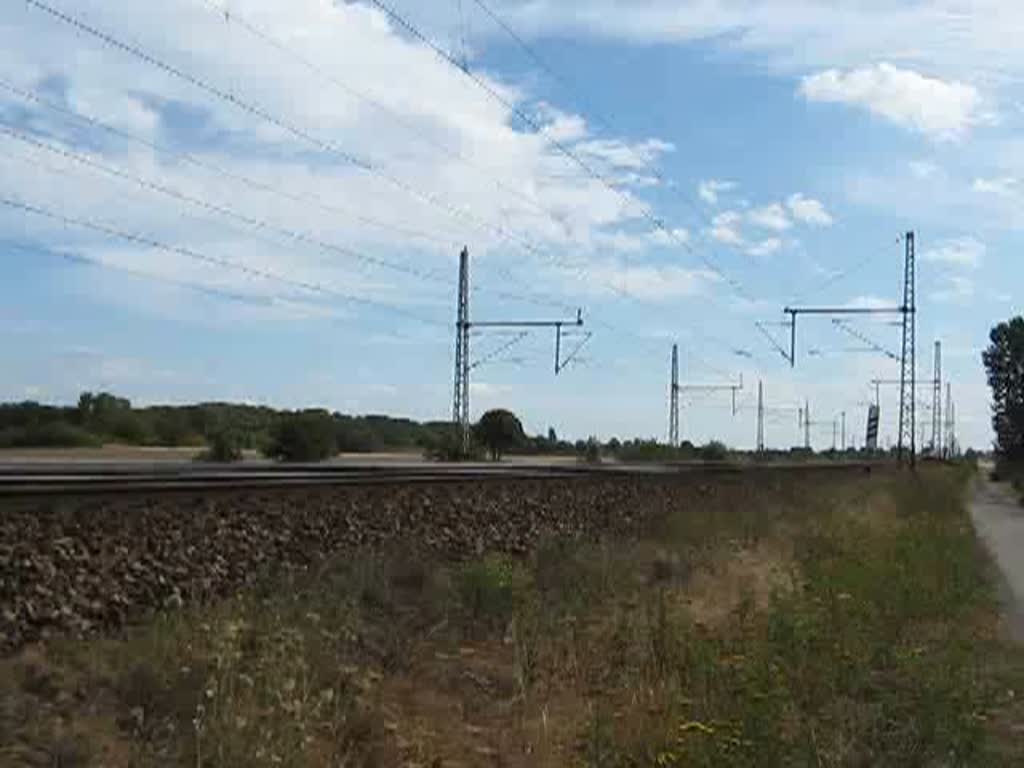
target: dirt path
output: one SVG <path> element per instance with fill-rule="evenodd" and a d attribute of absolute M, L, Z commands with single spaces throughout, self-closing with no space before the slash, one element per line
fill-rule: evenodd
<path fill-rule="evenodd" d="M 971 505 L 971 514 L 977 529 L 996 561 L 1003 578 L 1009 627 L 1014 637 L 1024 643 L 1024 509 L 1010 484 L 992 482 L 988 477 L 990 468 L 983 466 L 975 483 Z"/>

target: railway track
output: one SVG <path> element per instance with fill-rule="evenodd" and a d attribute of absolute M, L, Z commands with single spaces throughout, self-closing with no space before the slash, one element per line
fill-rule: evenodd
<path fill-rule="evenodd" d="M 846 472 L 867 471 L 886 464 L 859 462 L 828 462 L 743 464 L 723 462 L 719 463 L 569 465 L 549 464 L 477 464 L 467 465 L 421 464 L 385 465 L 362 464 L 269 465 L 260 464 L 217 467 L 193 464 L 20 464 L 0 465 L 0 497 L 70 496 L 104 494 L 203 492 L 356 485 L 434 484 L 445 483 L 627 476 L 662 476 L 702 474 L 713 475 L 768 471 L 815 472 Z"/>

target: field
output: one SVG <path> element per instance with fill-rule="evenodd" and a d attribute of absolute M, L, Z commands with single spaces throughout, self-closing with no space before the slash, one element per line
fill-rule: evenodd
<path fill-rule="evenodd" d="M 852 474 L 820 480 L 785 475 L 699 485 L 673 508 L 648 516 L 636 532 L 564 537 L 546 534 L 519 557 L 497 549 L 455 559 L 407 538 L 271 576 L 234 596 L 163 612 L 131 629 L 85 640 L 56 639 L 24 649 L 0 667 L 0 763 L 6 765 L 202 766 L 469 765 L 544 766 L 1019 765 L 1024 758 L 1024 714 L 1017 698 L 1024 689 L 1024 654 L 1004 643 L 990 570 L 963 509 L 967 472 L 931 467 L 915 477 L 893 473 Z"/>

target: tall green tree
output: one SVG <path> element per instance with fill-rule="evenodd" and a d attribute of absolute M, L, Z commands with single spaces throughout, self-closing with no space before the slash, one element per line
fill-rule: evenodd
<path fill-rule="evenodd" d="M 990 334 L 990 344 L 983 354 L 983 362 L 987 371 L 988 382 L 992 392 L 992 423 L 996 438 L 996 449 L 1005 457 L 1015 459 L 1024 458 L 1024 317 L 1018 316 L 993 328 Z"/>
<path fill-rule="evenodd" d="M 525 443 L 526 437 L 521 423 L 517 416 L 508 410 L 497 409 L 486 412 L 475 427 L 476 439 L 486 447 L 493 461 L 499 461 L 503 455 Z"/>
<path fill-rule="evenodd" d="M 320 462 L 337 454 L 337 440 L 334 421 L 326 411 L 306 411 L 284 416 L 274 430 L 271 442 L 264 452 L 267 456 L 281 461 L 292 462 Z"/>

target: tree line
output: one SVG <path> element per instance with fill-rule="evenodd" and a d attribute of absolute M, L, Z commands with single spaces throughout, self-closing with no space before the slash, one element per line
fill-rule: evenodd
<path fill-rule="evenodd" d="M 994 326 L 990 334 L 990 343 L 982 357 L 992 395 L 992 424 L 995 435 L 995 449 L 1002 462 L 1019 466 L 1024 465 L 1024 317 L 1018 316 Z"/>
<path fill-rule="evenodd" d="M 142 446 L 198 447 L 227 442 L 237 451 L 250 450 L 273 454 L 280 443 L 292 439 L 296 424 L 307 440 L 322 443 L 331 453 L 346 452 L 360 453 L 419 448 L 429 444 L 441 432 L 450 428 L 446 423 L 424 423 L 382 415 L 353 416 L 320 409 L 290 411 L 255 405 L 220 403 L 134 407 L 128 399 L 104 392 L 84 392 L 75 406 L 56 406 L 30 402 L 0 404 L 0 448 L 33 447 L 88 447 L 111 443 Z"/>
<path fill-rule="evenodd" d="M 486 412 L 472 428 L 469 453 L 465 456 L 458 433 L 450 422 L 422 422 L 383 415 L 349 415 L 321 409 L 290 411 L 262 406 L 216 402 L 185 405 L 134 406 L 129 399 L 106 392 L 84 392 L 74 406 L 47 405 L 32 401 L 0 404 L 0 448 L 67 447 L 96 447 L 106 444 L 163 447 L 193 447 L 209 460 L 233 462 L 249 450 L 282 461 L 318 461 L 341 453 L 420 452 L 438 460 L 499 459 L 508 454 L 577 456 L 583 460 L 614 458 L 622 461 L 723 460 L 730 454 L 720 442 L 697 447 L 687 443 L 676 449 L 650 439 L 564 440 L 550 427 L 545 435 L 527 436 L 517 415 L 503 408 Z"/>

